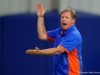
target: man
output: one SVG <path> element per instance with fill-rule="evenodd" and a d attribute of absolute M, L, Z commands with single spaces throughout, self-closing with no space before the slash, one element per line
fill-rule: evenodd
<path fill-rule="evenodd" d="M 37 5 L 37 10 L 38 20 L 38 24 L 37 28 L 38 30 L 38 35 L 39 39 L 44 40 L 48 40 L 54 42 L 54 47 L 52 48 L 47 49 L 39 50 L 40 49 L 36 47 L 34 50 L 28 50 L 27 49 L 26 54 L 30 54 L 51 55 L 56 54 L 56 69 L 55 74 L 58 75 L 80 75 L 82 62 L 81 51 L 82 39 L 80 34 L 75 25 L 76 15 L 75 11 L 72 9 L 67 9 L 61 12 L 60 17 L 61 15 L 61 21 L 60 19 L 61 25 L 61 27 L 57 29 L 51 31 L 47 31 L 46 33 L 46 31 L 44 23 L 44 15 L 46 10 L 41 3 Z"/>

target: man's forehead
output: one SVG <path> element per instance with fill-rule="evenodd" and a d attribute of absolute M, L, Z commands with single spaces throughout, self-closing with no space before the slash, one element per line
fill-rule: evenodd
<path fill-rule="evenodd" d="M 66 12 L 64 12 L 60 15 L 63 16 L 70 15 L 71 17 L 71 13 L 68 11 Z"/>

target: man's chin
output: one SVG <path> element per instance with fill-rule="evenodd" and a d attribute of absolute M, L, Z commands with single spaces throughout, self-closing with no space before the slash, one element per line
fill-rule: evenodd
<path fill-rule="evenodd" d="M 69 28 L 67 27 L 62 27 L 63 30 L 67 30 Z"/>

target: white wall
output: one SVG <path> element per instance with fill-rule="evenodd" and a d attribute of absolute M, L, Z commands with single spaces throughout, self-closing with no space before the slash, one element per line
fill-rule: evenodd
<path fill-rule="evenodd" d="M 50 8 L 51 6 L 50 2 L 51 4 L 50 0 L 0 0 L 0 15 L 4 15 L 15 14 L 22 13 L 31 12 L 35 12 L 36 10 L 36 4 L 41 1 L 43 1 L 43 5 L 47 8 L 48 8 L 48 10 L 52 9 Z"/>
<path fill-rule="evenodd" d="M 33 12 L 36 12 L 36 5 L 39 2 L 43 1 L 43 4 L 48 10 L 51 10 L 52 6 L 51 4 L 54 3 L 53 6 L 54 4 L 57 5 L 57 4 L 59 5 L 59 9 L 60 11 L 66 8 L 70 7 L 81 11 L 84 11 L 84 12 L 90 12 L 95 14 L 100 14 L 100 5 L 99 4 L 100 4 L 100 0 L 58 0 L 58 1 L 56 0 L 57 2 L 54 1 L 54 0 L 0 0 L 0 15 L 18 14 L 18 13 L 27 13 L 27 12 L 32 12 L 33 13 Z M 57 4 L 55 4 L 56 2 Z M 54 1 L 54 2 L 53 1 Z"/>
<path fill-rule="evenodd" d="M 59 9 L 60 11 L 64 9 L 69 8 L 69 7 L 72 8 L 82 11 L 91 13 L 95 14 L 99 14 L 100 16 L 100 0 L 60 0 L 60 4 Z"/>
<path fill-rule="evenodd" d="M 43 6 L 47 8 L 48 11 L 51 10 L 51 1 L 49 0 L 31 0 L 30 3 L 31 1 L 30 6 L 30 12 L 36 12 L 36 7 L 37 3 L 42 2 Z"/>
<path fill-rule="evenodd" d="M 30 1 L 26 0 L 0 0 L 0 15 L 12 14 L 17 13 L 22 13 L 27 12 L 29 7 L 28 6 L 29 3 L 28 2 Z"/>

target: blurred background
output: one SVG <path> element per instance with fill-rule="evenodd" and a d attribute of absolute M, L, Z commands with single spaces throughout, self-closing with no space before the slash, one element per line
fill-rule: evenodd
<path fill-rule="evenodd" d="M 44 17 L 45 17 L 45 25 L 47 30 L 51 30 L 56 28 L 60 26 L 60 19 L 59 12 L 67 8 L 72 8 L 76 10 L 77 14 L 77 16 L 76 25 L 80 32 L 81 32 L 83 40 L 83 46 L 82 50 L 83 62 L 83 75 L 91 75 L 91 74 L 95 75 L 100 74 L 100 66 L 99 68 L 100 60 L 100 53 L 99 49 L 100 45 L 100 8 L 99 3 L 100 5 L 100 0 L 0 0 L 0 75 L 54 75 L 54 56 L 49 56 L 31 55 L 33 56 L 27 55 L 25 54 L 25 50 L 28 49 L 35 49 L 33 48 L 37 46 L 41 49 L 43 49 L 53 47 L 53 43 L 48 42 L 46 41 L 42 41 L 37 38 L 37 20 L 36 9 L 36 5 L 38 2 L 42 2 L 43 4 L 47 9 L 47 11 Z"/>

